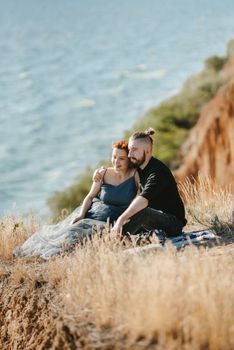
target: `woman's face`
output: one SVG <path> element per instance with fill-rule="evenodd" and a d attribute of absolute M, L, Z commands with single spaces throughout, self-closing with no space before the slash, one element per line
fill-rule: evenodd
<path fill-rule="evenodd" d="M 114 148 L 112 152 L 112 162 L 113 166 L 116 171 L 124 171 L 128 169 L 129 165 L 129 160 L 128 156 L 127 151 L 122 149 Z"/>

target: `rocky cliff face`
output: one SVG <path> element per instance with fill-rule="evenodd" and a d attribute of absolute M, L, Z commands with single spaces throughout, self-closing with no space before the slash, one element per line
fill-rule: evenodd
<path fill-rule="evenodd" d="M 214 98 L 204 107 L 197 123 L 191 131 L 187 140 L 181 149 L 181 165 L 176 174 L 177 179 L 181 181 L 187 176 L 197 177 L 199 173 L 203 176 L 209 176 L 222 186 L 234 183 L 234 55 L 232 55 L 224 67 L 221 73 L 224 78 L 228 81 L 218 92 Z"/>

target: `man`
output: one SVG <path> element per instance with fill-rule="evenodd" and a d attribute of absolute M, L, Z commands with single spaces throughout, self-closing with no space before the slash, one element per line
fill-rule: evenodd
<path fill-rule="evenodd" d="M 154 129 L 150 128 L 144 132 L 136 132 L 130 137 L 128 146 L 129 150 L 129 157 L 132 162 L 138 169 L 139 176 L 140 180 L 141 190 L 140 194 L 133 200 L 129 206 L 117 220 L 112 229 L 112 231 L 123 234 L 127 232 L 134 234 L 142 227 L 149 230 L 160 229 L 164 231 L 168 237 L 180 235 L 183 227 L 186 223 L 184 206 L 181 198 L 174 178 L 168 167 L 160 161 L 152 156 L 152 151 L 153 141 L 151 137 L 154 133 Z"/>

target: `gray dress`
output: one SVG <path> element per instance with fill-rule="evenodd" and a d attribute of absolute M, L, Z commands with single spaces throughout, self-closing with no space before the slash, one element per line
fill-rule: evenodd
<path fill-rule="evenodd" d="M 101 221 L 105 221 L 109 218 L 110 222 L 116 221 L 119 216 L 124 212 L 136 195 L 137 190 L 134 175 L 120 184 L 116 186 L 110 184 L 104 183 L 102 184 L 100 192 L 98 197 L 94 198 L 91 208 L 87 211 L 86 218 L 94 219 Z"/>
<path fill-rule="evenodd" d="M 124 212 L 136 195 L 137 191 L 137 187 L 135 181 L 135 176 L 133 176 L 116 186 L 105 183 L 102 184 L 99 195 L 94 198 L 93 202 L 84 219 L 72 225 L 70 224 L 78 215 L 81 207 L 76 208 L 69 216 L 59 223 L 55 225 L 46 225 L 40 230 L 35 233 L 30 237 L 20 246 L 15 249 L 14 256 L 20 257 L 25 256 L 37 256 L 46 259 L 63 251 L 70 250 L 75 244 L 80 243 L 86 238 L 92 235 L 99 226 L 102 230 L 106 226 L 107 219 L 112 223 Z"/>

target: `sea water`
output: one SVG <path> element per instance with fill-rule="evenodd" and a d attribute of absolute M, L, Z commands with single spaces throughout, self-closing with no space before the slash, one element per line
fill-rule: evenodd
<path fill-rule="evenodd" d="M 234 1 L 228 0 L 143 0 L 19 0 L 0 0 L 0 211 L 0 217 L 16 209 L 21 212 L 34 211 L 37 215 L 48 216 L 49 212 L 46 201 L 55 191 L 59 191 L 70 185 L 76 176 L 82 173 L 87 166 L 95 167 L 100 159 L 109 159 L 111 152 L 111 143 L 121 138 L 125 130 L 130 128 L 145 111 L 179 90 L 186 78 L 202 69 L 204 59 L 211 55 L 225 55 L 227 41 L 234 37 Z"/>

